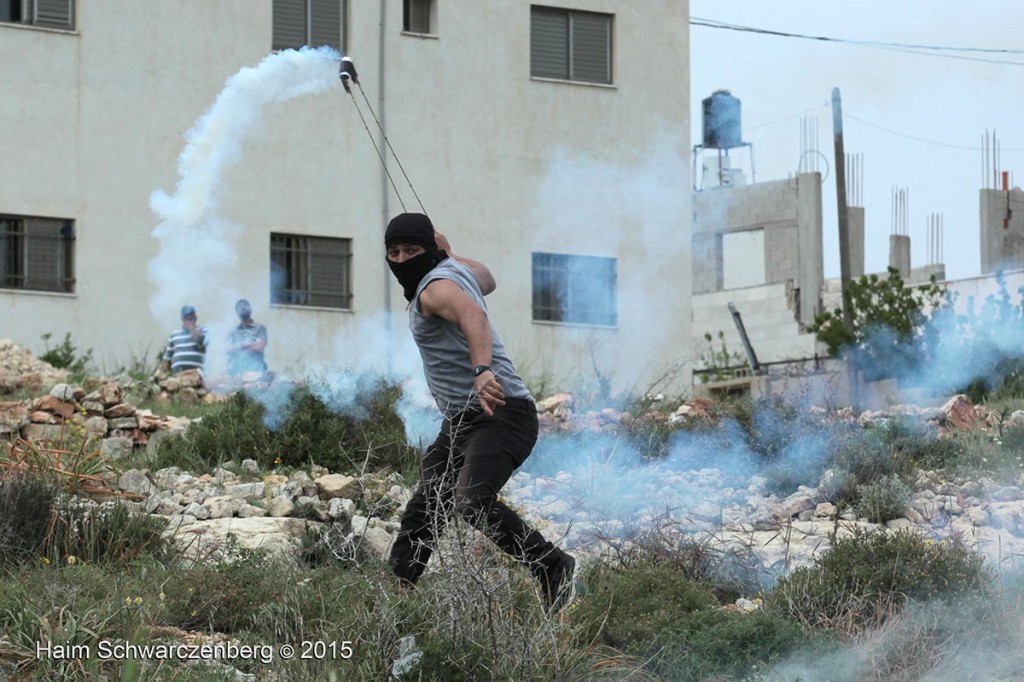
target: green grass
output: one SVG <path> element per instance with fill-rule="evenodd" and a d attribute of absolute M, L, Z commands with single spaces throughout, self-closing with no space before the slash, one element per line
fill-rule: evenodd
<path fill-rule="evenodd" d="M 186 561 L 161 541 L 151 518 L 131 516 L 123 506 L 103 512 L 67 508 L 52 485 L 30 478 L 0 481 L 0 670 L 18 666 L 17 679 L 210 680 L 222 672 L 170 663 L 39 660 L 34 649 L 37 640 L 94 645 L 101 639 L 149 643 L 179 641 L 183 631 L 260 645 L 307 641 L 352 642 L 350 660 L 233 661 L 239 671 L 286 681 L 387 679 L 403 637 L 414 634 L 422 657 L 409 679 L 479 680 L 699 680 L 771 679 L 775 666 L 802 656 L 821 659 L 877 638 L 885 644 L 864 657 L 861 679 L 900 679 L 899 671 L 927 672 L 942 661 L 925 656 L 935 641 L 980 642 L 986 629 L 1005 633 L 998 646 L 1019 650 L 1011 607 L 1019 602 L 1019 591 L 1003 592 L 984 564 L 965 547 L 904 534 L 840 537 L 812 567 L 797 570 L 764 595 L 742 566 L 706 546 L 655 532 L 629 537 L 588 570 L 585 593 L 564 619 L 545 618 L 533 578 L 487 544 L 482 547 L 462 527 L 416 590 L 401 591 L 385 563 L 354 556 L 348 561 L 328 561 L 323 549 L 305 563 L 242 550 L 226 560 Z M 135 456 L 152 468 L 176 463 L 195 472 L 251 456 L 266 470 L 308 466 L 311 460 L 347 474 L 361 469 L 398 470 L 415 457 L 394 410 L 398 388 L 381 387 L 344 418 L 306 390 L 289 395 L 290 416 L 268 429 L 262 404 L 244 396 L 201 408 L 203 419 L 153 457 Z M 846 471 L 854 504 L 860 486 L 915 476 L 919 466 L 941 466 L 947 478 L 993 472 L 1007 482 L 1019 476 L 1024 430 L 1010 427 L 940 439 L 912 422 L 898 421 L 872 429 L 833 424 L 780 403 L 736 402 L 715 406 L 712 420 L 691 426 L 708 445 L 715 443 L 715 425 L 733 421 L 762 464 L 787 464 L 787 454 L 807 429 L 820 428 L 833 440 L 816 466 Z M 652 417 L 634 420 L 627 431 L 614 434 L 661 458 L 680 426 Z M 747 614 L 730 607 L 738 596 L 763 598 L 764 611 Z M 953 621 L 921 610 L 928 604 L 973 616 Z"/>

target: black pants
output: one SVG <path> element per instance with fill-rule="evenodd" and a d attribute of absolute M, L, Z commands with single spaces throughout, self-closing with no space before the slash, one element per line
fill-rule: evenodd
<path fill-rule="evenodd" d="M 530 529 L 513 510 L 497 499 L 498 492 L 530 454 L 538 436 L 538 422 L 534 402 L 523 399 L 506 399 L 506 405 L 495 408 L 493 418 L 476 409 L 467 410 L 444 420 L 440 434 L 422 459 L 422 479 L 403 515 L 400 530 L 391 550 L 390 561 L 395 573 L 404 581 L 415 583 L 423 572 L 450 515 L 456 513 L 484 533 L 505 552 L 528 566 L 535 576 L 542 576 L 563 557 L 562 552 L 535 530 Z"/>

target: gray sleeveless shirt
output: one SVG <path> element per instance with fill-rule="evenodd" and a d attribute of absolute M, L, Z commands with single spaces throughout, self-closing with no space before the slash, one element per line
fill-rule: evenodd
<path fill-rule="evenodd" d="M 474 394 L 474 381 L 467 339 L 459 327 L 439 317 L 426 317 L 419 310 L 419 295 L 430 282 L 440 279 L 452 280 L 486 312 L 487 308 L 479 285 L 468 267 L 452 258 L 448 258 L 431 270 L 418 285 L 413 305 L 409 307 L 410 315 L 409 320 L 411 332 L 422 357 L 427 384 L 440 410 L 448 416 L 472 406 L 479 406 Z M 524 383 L 517 373 L 493 325 L 489 320 L 492 342 L 492 356 L 491 367 L 507 398 L 533 399 Z"/>

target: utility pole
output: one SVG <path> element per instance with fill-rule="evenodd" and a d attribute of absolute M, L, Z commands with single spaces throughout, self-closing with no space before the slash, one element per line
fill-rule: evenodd
<path fill-rule="evenodd" d="M 848 297 L 848 288 L 851 282 L 851 260 L 846 191 L 846 175 L 840 90 L 836 86 L 832 92 L 832 108 L 833 118 L 835 167 L 841 274 L 843 324 L 848 336 L 853 337 L 853 314 Z M 856 370 L 847 360 L 847 366 L 851 405 L 855 407 L 859 404 L 859 388 Z"/>

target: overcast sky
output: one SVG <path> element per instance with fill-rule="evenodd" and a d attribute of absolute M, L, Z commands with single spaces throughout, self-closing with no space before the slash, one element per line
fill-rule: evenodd
<path fill-rule="evenodd" d="M 1018 50 L 1022 53 L 933 52 L 926 54 L 691 26 L 691 105 L 693 145 L 701 142 L 701 101 L 716 89 L 727 89 L 742 101 L 743 141 L 753 143 L 757 181 L 783 179 L 796 170 L 800 154 L 801 113 L 817 116 L 819 148 L 833 166 L 833 139 L 830 103 L 833 86 L 842 92 L 846 152 L 863 154 L 863 204 L 866 210 L 866 270 L 881 271 L 888 265 L 892 186 L 907 188 L 913 268 L 928 264 L 926 216 L 938 212 L 945 218 L 943 259 L 950 279 L 979 275 L 979 190 L 982 186 L 981 139 L 986 129 L 996 131 L 1002 148 L 1001 168 L 1010 172 L 1014 186 L 1024 182 L 1024 0 L 982 0 L 974 4 L 956 0 L 862 0 L 846 3 L 825 3 L 820 0 L 691 0 L 691 17 L 771 30 L 862 41 L 957 47 Z M 839 277 L 838 239 L 834 174 L 825 181 L 824 207 L 825 277 Z M 749 174 L 750 160 L 745 151 L 736 150 L 731 158 Z M 936 54 L 1018 63 L 991 63 L 944 57 Z"/>

